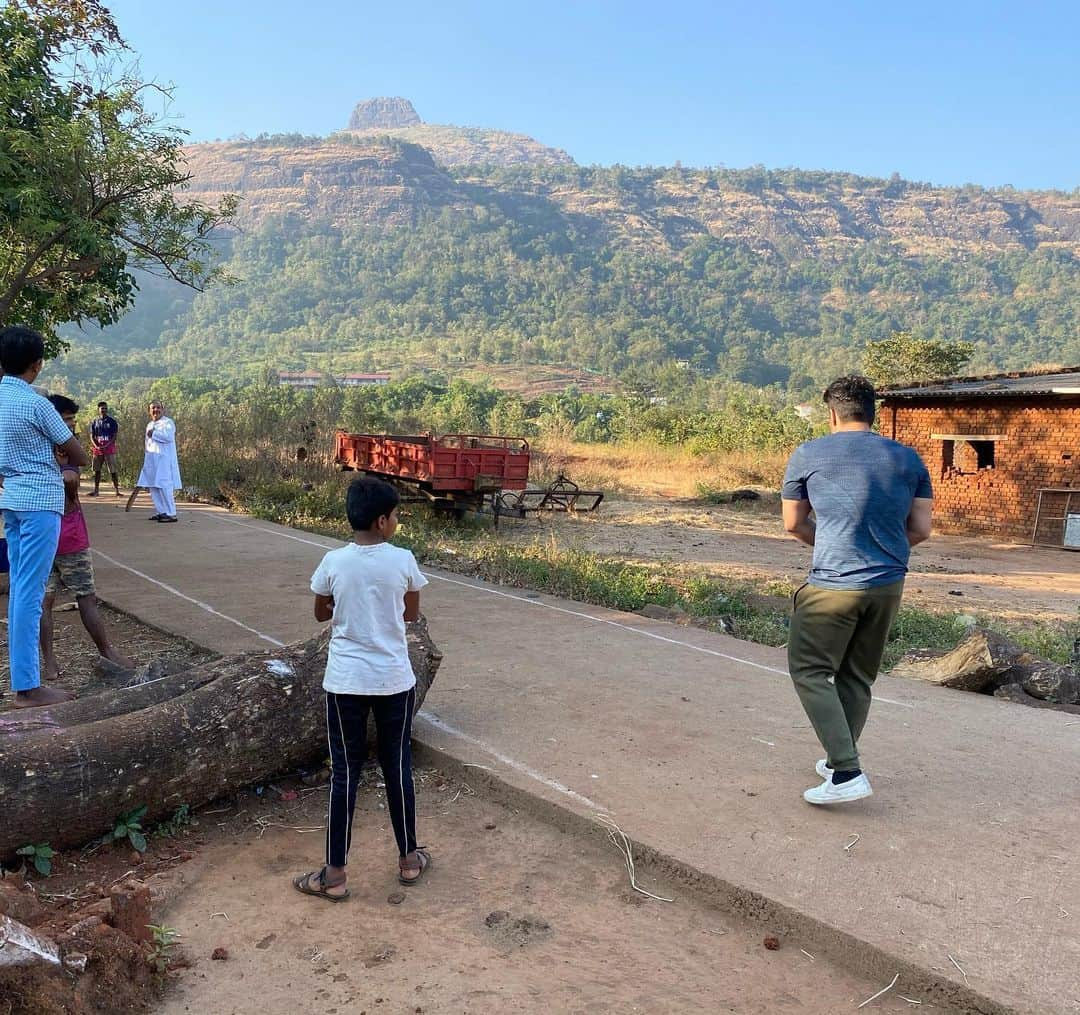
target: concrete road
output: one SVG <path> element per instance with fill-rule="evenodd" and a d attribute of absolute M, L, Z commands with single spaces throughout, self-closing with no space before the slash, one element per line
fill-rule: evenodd
<path fill-rule="evenodd" d="M 585 814 L 606 813 L 634 838 L 713 878 L 750 890 L 896 958 L 923 967 L 1025 1013 L 1080 1012 L 1080 724 L 1069 714 L 1030 709 L 986 697 L 883 678 L 862 746 L 875 797 L 844 809 L 816 810 L 801 801 L 820 751 L 787 679 L 783 651 L 425 569 L 433 581 L 422 597 L 433 635 L 445 654 L 443 669 L 415 728 L 419 739 L 467 763 L 492 769 L 511 784 Z M 142 619 L 222 652 L 271 647 L 315 632 L 306 580 L 332 540 L 201 506 L 183 507 L 178 525 L 159 526 L 106 501 L 90 503 L 88 513 L 102 598 Z"/>

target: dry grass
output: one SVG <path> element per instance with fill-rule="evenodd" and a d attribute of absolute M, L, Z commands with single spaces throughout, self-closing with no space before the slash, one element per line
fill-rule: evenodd
<path fill-rule="evenodd" d="M 536 440 L 532 482 L 542 484 L 562 471 L 581 486 L 627 495 L 672 497 L 687 499 L 701 497 L 705 491 L 731 490 L 746 487 L 774 490 L 780 489 L 787 454 L 751 451 L 694 455 L 682 447 L 662 446 L 648 441 L 615 445 L 585 444 L 553 438 Z"/>

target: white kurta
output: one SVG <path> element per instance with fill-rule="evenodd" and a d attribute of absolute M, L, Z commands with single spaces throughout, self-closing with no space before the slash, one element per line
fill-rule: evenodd
<path fill-rule="evenodd" d="M 176 431 L 175 423 L 168 417 L 164 416 L 148 424 L 146 431 L 144 463 L 137 482 L 138 486 L 146 488 L 160 488 L 171 491 L 181 489 L 182 485 L 175 443 Z"/>

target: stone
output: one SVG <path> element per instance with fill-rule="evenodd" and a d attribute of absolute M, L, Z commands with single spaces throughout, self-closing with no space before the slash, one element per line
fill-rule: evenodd
<path fill-rule="evenodd" d="M 21 886 L 12 879 L 0 880 L 0 916 L 6 916 L 22 924 L 32 927 L 43 920 L 48 913 L 38 899 L 32 885 L 23 881 Z"/>
<path fill-rule="evenodd" d="M 1037 660 L 1023 668 L 1027 671 L 1021 683 L 1023 690 L 1034 698 L 1059 704 L 1080 705 L 1080 675 L 1070 667 L 1043 660 Z"/>
<path fill-rule="evenodd" d="M 224 947 L 219 946 L 214 949 L 211 955 L 211 959 L 215 961 L 227 961 L 229 958 L 228 950 Z"/>
<path fill-rule="evenodd" d="M 1037 704 L 1037 700 L 1033 698 L 1025 692 L 1022 683 L 1009 683 L 1001 686 L 994 691 L 993 696 L 998 698 L 1016 703 L 1032 705 Z"/>
<path fill-rule="evenodd" d="M 690 616 L 687 612 L 677 607 L 668 607 L 649 603 L 637 611 L 638 615 L 651 619 L 680 623 L 689 623 Z"/>
<path fill-rule="evenodd" d="M 150 926 L 153 922 L 151 915 L 151 898 L 149 889 L 143 884 L 132 889 L 125 885 L 113 889 L 110 894 L 112 926 L 136 942 L 149 943 L 153 940 Z"/>
<path fill-rule="evenodd" d="M 930 656 L 925 652 L 909 653 L 890 671 L 892 676 L 904 677 L 961 690 L 991 693 L 1004 684 L 1017 682 L 1010 671 L 1026 658 L 1022 649 L 1001 635 L 989 630 L 977 629 L 951 651 L 938 656 Z"/>
<path fill-rule="evenodd" d="M 410 101 L 400 97 L 378 97 L 363 100 L 356 105 L 349 120 L 349 129 L 356 130 L 401 128 L 419 125 L 423 122 Z"/>
<path fill-rule="evenodd" d="M 106 917 L 110 915 L 112 911 L 112 904 L 110 899 L 100 899 L 80 909 L 77 914 L 81 917 Z"/>

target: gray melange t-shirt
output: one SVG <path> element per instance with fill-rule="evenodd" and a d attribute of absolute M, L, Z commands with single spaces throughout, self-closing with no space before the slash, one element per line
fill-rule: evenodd
<path fill-rule="evenodd" d="M 816 533 L 812 567 L 808 579 L 813 586 L 849 590 L 865 589 L 901 581 L 906 575 L 910 549 L 905 528 L 914 498 L 932 498 L 930 473 L 917 453 L 911 448 L 872 432 L 849 431 L 831 434 L 808 442 L 795 449 L 786 468 L 782 496 L 784 500 L 809 500 L 816 517 Z"/>

